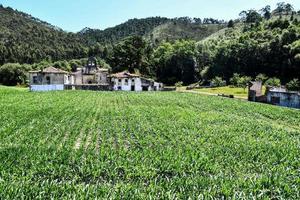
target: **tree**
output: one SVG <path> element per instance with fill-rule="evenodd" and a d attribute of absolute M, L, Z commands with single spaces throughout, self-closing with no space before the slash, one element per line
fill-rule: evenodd
<path fill-rule="evenodd" d="M 261 84 L 264 84 L 268 78 L 265 74 L 260 73 L 260 74 L 257 75 L 255 79 L 255 81 L 259 81 L 263 83 Z"/>
<path fill-rule="evenodd" d="M 152 58 L 152 65 L 157 67 L 157 76 L 158 80 L 166 84 L 174 85 L 176 82 L 181 81 L 186 85 L 193 83 L 196 81 L 197 64 L 195 56 L 195 41 L 178 40 L 173 44 L 166 42 L 161 44 L 154 52 Z"/>
<path fill-rule="evenodd" d="M 281 86 L 281 82 L 280 79 L 279 79 L 275 77 L 271 78 L 269 78 L 265 83 L 266 86 L 274 87 L 278 87 Z"/>
<path fill-rule="evenodd" d="M 300 83 L 299 79 L 294 79 L 292 80 L 286 84 L 286 88 L 289 90 L 294 91 L 300 91 Z"/>
<path fill-rule="evenodd" d="M 234 73 L 232 79 L 231 77 L 230 82 L 233 86 L 238 87 L 238 84 L 241 77 L 240 74 L 236 73 Z"/>
<path fill-rule="evenodd" d="M 220 77 L 215 77 L 215 78 L 211 80 L 211 86 L 216 87 L 221 87 L 226 85 L 226 81 L 224 80 Z"/>
<path fill-rule="evenodd" d="M 277 2 L 277 7 L 274 11 L 275 13 L 280 15 L 281 16 L 283 14 L 287 14 L 291 13 L 294 9 L 292 5 L 288 3 L 283 2 L 279 2 L 278 4 Z"/>
<path fill-rule="evenodd" d="M 26 77 L 27 72 L 31 69 L 29 65 L 23 65 L 23 66 L 17 63 L 7 63 L 0 67 L 0 83 L 4 85 L 10 86 L 14 86 L 18 84 L 24 84 L 26 83 L 27 75 Z"/>
<path fill-rule="evenodd" d="M 232 20 L 231 19 L 228 23 L 227 27 L 230 28 L 234 28 L 234 21 Z"/>
<path fill-rule="evenodd" d="M 138 71 L 143 74 L 147 75 L 151 74 L 151 68 L 150 70 L 149 60 L 151 49 L 149 49 L 149 45 L 148 44 L 142 37 L 138 36 L 131 36 L 126 38 L 120 42 L 113 48 L 112 55 L 110 59 L 110 66 L 111 64 L 113 72 L 118 72 L 122 71 L 127 70 L 132 73 L 136 71 Z"/>
<path fill-rule="evenodd" d="M 252 9 L 247 11 L 243 11 L 239 14 L 240 16 L 242 21 L 246 23 L 256 23 L 261 21 L 262 19 L 261 15 L 255 10 Z"/>
<path fill-rule="evenodd" d="M 240 87 L 244 89 L 245 90 L 249 84 L 249 82 L 253 79 L 251 77 L 247 76 L 242 76 L 238 81 L 238 87 Z"/>
<path fill-rule="evenodd" d="M 261 9 L 260 11 L 265 19 L 269 20 L 271 17 L 271 6 L 267 5 L 267 6 Z"/>

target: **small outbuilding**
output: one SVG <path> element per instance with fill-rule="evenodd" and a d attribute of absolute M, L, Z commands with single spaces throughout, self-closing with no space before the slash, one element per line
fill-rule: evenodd
<path fill-rule="evenodd" d="M 266 90 L 265 94 L 262 94 L 262 83 L 260 82 L 251 82 L 249 85 L 248 101 L 252 101 L 257 102 L 266 103 L 279 106 L 294 108 L 300 108 L 300 93 L 295 91 L 288 91 L 286 88 L 282 87 L 267 87 Z"/>
<path fill-rule="evenodd" d="M 292 91 L 288 91 L 284 88 L 270 87 L 272 88 L 267 88 L 266 94 L 267 102 L 268 103 L 275 105 L 286 107 L 295 108 L 300 108 L 300 93 L 298 92 Z"/>

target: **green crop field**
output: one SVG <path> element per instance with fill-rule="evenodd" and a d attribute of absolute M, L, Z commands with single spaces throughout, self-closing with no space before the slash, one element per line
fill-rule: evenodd
<path fill-rule="evenodd" d="M 252 199 L 300 199 L 300 111 L 295 110 L 211 96 L 203 96 L 195 94 L 170 92 L 144 93 L 67 91 L 62 92 L 32 93 L 22 89 L 15 89 L 0 87 L 0 199 L 84 199 L 88 198 L 133 199 L 197 199 L 219 198 Z"/>

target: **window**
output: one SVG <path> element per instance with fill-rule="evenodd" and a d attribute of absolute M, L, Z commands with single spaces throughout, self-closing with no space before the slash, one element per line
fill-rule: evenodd
<path fill-rule="evenodd" d="M 37 76 L 33 76 L 33 83 L 36 84 L 38 83 L 38 77 Z"/>
<path fill-rule="evenodd" d="M 125 85 L 128 85 L 128 79 L 125 79 Z"/>
<path fill-rule="evenodd" d="M 50 77 L 46 77 L 46 84 L 50 85 L 51 82 Z"/>
<path fill-rule="evenodd" d="M 280 97 L 276 97 L 272 96 L 271 99 L 271 103 L 274 104 L 280 104 Z"/>

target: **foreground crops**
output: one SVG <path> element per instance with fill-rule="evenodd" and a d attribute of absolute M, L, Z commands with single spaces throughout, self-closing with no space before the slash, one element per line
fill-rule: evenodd
<path fill-rule="evenodd" d="M 192 94 L 166 93 L 124 93 L 102 92 L 67 92 L 33 93 L 4 88 L 0 88 L 0 199 L 35 198 L 93 198 L 98 197 L 130 199 L 143 198 L 206 198 L 211 197 L 220 198 L 224 197 L 247 198 L 281 198 L 298 199 L 300 183 L 299 173 L 300 167 L 300 115 L 299 111 L 265 105 L 212 97 L 201 96 Z"/>

